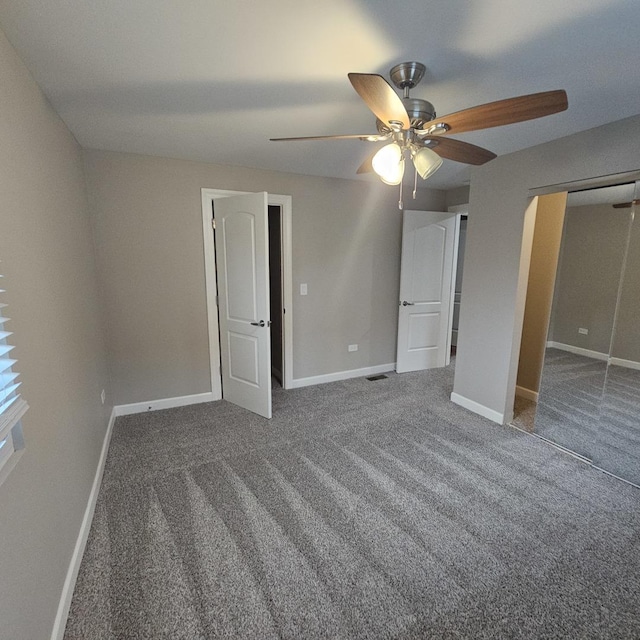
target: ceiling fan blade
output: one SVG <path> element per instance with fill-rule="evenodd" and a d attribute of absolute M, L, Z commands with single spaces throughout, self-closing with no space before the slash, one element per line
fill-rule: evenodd
<path fill-rule="evenodd" d="M 426 136 L 425 140 L 433 141 L 434 144 L 428 145 L 432 150 L 439 155 L 444 158 L 458 162 L 475 165 L 481 165 L 497 157 L 495 153 L 475 145 L 450 138 L 438 136 Z"/>
<path fill-rule="evenodd" d="M 270 141 L 294 141 L 317 140 L 342 139 L 360 139 L 360 140 L 376 142 L 382 140 L 387 139 L 390 135 L 368 134 L 347 134 L 345 135 L 330 135 L 318 136 L 296 137 L 274 138 L 270 138 Z"/>
<path fill-rule="evenodd" d="M 474 107 L 440 117 L 425 123 L 424 128 L 428 129 L 434 125 L 444 124 L 448 126 L 447 134 L 458 133 L 506 125 L 538 118 L 566 110 L 568 106 L 566 92 L 562 90 L 555 90 L 516 97 L 497 101 Z"/>
<path fill-rule="evenodd" d="M 614 208 L 618 209 L 623 208 L 630 208 L 635 205 L 640 204 L 640 199 L 636 199 L 630 202 L 617 203 L 612 205 L 613 207 Z"/>
<path fill-rule="evenodd" d="M 377 74 L 349 73 L 348 77 L 354 88 L 370 109 L 383 123 L 390 125 L 397 123 L 404 129 L 410 129 L 410 119 L 402 101 L 395 91 L 383 77 Z"/>
<path fill-rule="evenodd" d="M 358 168 L 356 173 L 359 174 L 370 173 L 374 171 L 373 169 L 372 162 L 373 157 L 378 150 L 370 154 L 362 163 Z"/>

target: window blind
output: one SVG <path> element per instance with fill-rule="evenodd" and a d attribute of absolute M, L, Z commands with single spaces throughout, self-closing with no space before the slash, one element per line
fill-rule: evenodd
<path fill-rule="evenodd" d="M 0 287 L 0 482 L 6 477 L 12 458 L 24 445 L 20 420 L 28 407 L 18 391 L 21 383 L 18 379 L 18 373 L 13 369 L 17 361 L 12 356 L 13 347 L 9 340 L 12 334 L 7 328 L 8 318 L 5 313 L 7 305 L 4 301 L 5 290 Z M 0 273 L 0 286 L 3 282 L 3 277 Z"/>

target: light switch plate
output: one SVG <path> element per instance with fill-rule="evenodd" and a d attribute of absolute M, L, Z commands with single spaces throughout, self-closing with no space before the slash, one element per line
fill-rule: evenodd
<path fill-rule="evenodd" d="M 353 352 L 358 351 L 358 344 L 351 344 L 349 345 L 348 346 L 348 350 L 349 352 Z"/>
<path fill-rule="evenodd" d="M 301 283 L 300 286 L 300 295 L 307 295 L 308 291 L 307 284 L 305 283 Z"/>

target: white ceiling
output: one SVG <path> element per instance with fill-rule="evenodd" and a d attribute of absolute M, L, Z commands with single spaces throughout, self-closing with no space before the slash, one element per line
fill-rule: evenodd
<path fill-rule="evenodd" d="M 72 132 L 84 147 L 150 154 L 324 176 L 355 178 L 355 170 L 374 146 L 357 140 L 271 144 L 269 137 L 375 132 L 374 118 L 346 79 L 348 71 L 388 74 L 389 67 L 407 59 L 427 64 L 427 76 L 412 95 L 430 100 L 440 115 L 490 101 L 533 92 L 563 88 L 568 92 L 569 110 L 540 120 L 462 135 L 458 138 L 503 154 L 639 113 L 640 3 L 636 0 L 398 0 L 265 0 L 0 0 L 0 23 L 11 42 Z M 447 188 L 462 184 L 469 176 L 467 166 L 448 161 L 424 186 Z"/>

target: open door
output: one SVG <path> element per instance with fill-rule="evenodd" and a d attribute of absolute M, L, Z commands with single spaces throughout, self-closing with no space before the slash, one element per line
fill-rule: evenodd
<path fill-rule="evenodd" d="M 219 309 L 220 346 L 223 398 L 267 418 L 271 418 L 271 371 L 268 249 L 268 193 L 256 193 L 215 199 L 215 243 L 217 262 Z"/>
<path fill-rule="evenodd" d="M 397 356 L 396 371 L 400 373 L 445 366 L 449 363 L 453 301 L 452 291 L 454 287 L 458 216 L 454 213 L 415 211 L 404 211 L 403 226 Z"/>

